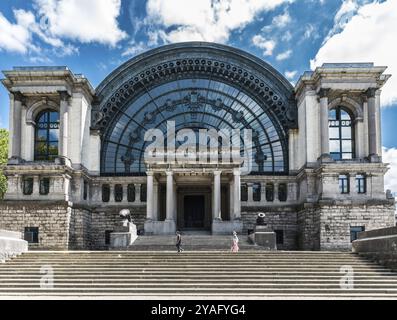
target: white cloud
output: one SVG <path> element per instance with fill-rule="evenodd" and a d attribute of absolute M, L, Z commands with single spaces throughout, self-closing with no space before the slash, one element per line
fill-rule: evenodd
<path fill-rule="evenodd" d="M 377 65 L 388 66 L 387 72 L 395 75 L 388 82 L 383 89 L 382 98 L 382 104 L 386 105 L 390 105 L 397 102 L 397 92 L 395 89 L 397 86 L 397 61 L 396 57 L 397 47 L 397 1 L 393 0 L 389 0 L 381 3 L 375 2 L 360 7 L 355 15 L 343 26 L 343 30 L 339 33 L 332 35 L 319 50 L 315 57 L 311 62 L 312 69 L 318 66 L 325 62 L 373 62 Z"/>
<path fill-rule="evenodd" d="M 275 27 L 282 28 L 288 25 L 291 21 L 291 17 L 287 11 L 284 14 L 280 15 L 277 16 L 273 18 L 272 23 Z"/>
<path fill-rule="evenodd" d="M 334 25 L 325 39 L 323 43 L 324 43 L 331 37 L 335 34 L 343 30 L 346 25 L 350 20 L 357 12 L 357 11 L 360 7 L 356 0 L 344 0 L 341 6 L 336 14 L 334 18 Z"/>
<path fill-rule="evenodd" d="M 117 20 L 120 13 L 121 0 L 35 0 L 38 12 L 42 18 L 42 27 L 46 28 L 45 32 L 53 37 L 73 39 L 85 43 L 96 42 L 109 45 L 114 46 L 121 40 L 126 38 L 127 34 L 119 28 Z"/>
<path fill-rule="evenodd" d="M 133 42 L 130 43 L 128 48 L 125 49 L 122 54 L 123 57 L 128 56 L 134 56 L 148 49 L 148 46 L 142 41 L 141 41 L 137 43 Z"/>
<path fill-rule="evenodd" d="M 260 35 L 255 35 L 252 39 L 253 44 L 259 48 L 264 50 L 263 53 L 264 56 L 271 56 L 276 45 L 276 42 L 273 40 L 268 40 L 262 36 Z"/>
<path fill-rule="evenodd" d="M 292 53 L 292 50 L 288 50 L 286 51 L 281 53 L 276 56 L 276 60 L 278 61 L 282 61 L 287 59 L 291 57 Z"/>
<path fill-rule="evenodd" d="M 286 31 L 282 37 L 281 36 L 281 40 L 285 42 L 288 42 L 292 39 L 292 35 L 290 31 Z"/>
<path fill-rule="evenodd" d="M 295 71 L 287 71 L 284 73 L 285 77 L 289 80 L 293 80 L 297 74 L 297 70 L 293 70 Z"/>
<path fill-rule="evenodd" d="M 249 23 L 253 21 L 260 12 L 269 11 L 285 3 L 293 2 L 293 0 L 232 0 L 224 1 L 202 0 L 148 0 L 146 8 L 147 12 L 147 23 L 159 26 L 155 31 L 164 42 L 174 42 L 198 40 L 204 41 L 225 42 L 229 39 L 230 33 L 234 30 L 240 29 Z"/>
<path fill-rule="evenodd" d="M 395 193 L 397 193 L 397 150 L 396 148 L 392 148 L 388 149 L 384 147 L 383 148 L 383 159 L 382 159 L 384 163 L 389 163 L 390 167 L 389 171 L 385 174 L 385 190 L 390 190 Z"/>
<path fill-rule="evenodd" d="M 0 11 L 0 49 L 12 52 L 25 53 L 28 51 L 28 45 L 31 40 L 31 35 L 29 31 L 23 26 L 17 24 L 13 24 L 8 21 Z"/>
<path fill-rule="evenodd" d="M 316 31 L 315 27 L 311 24 L 307 24 L 309 25 L 306 25 L 304 34 L 302 40 L 305 40 L 311 38 L 315 39 L 319 37 L 318 36 L 315 32 Z"/>

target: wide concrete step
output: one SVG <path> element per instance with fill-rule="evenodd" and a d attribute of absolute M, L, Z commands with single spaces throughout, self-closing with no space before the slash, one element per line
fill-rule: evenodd
<path fill-rule="evenodd" d="M 176 253 L 172 251 L 143 251 L 47 252 L 37 251 L 24 254 L 0 266 L 0 297 L 152 297 L 166 296 L 171 297 L 212 297 L 223 296 L 232 298 L 241 297 L 309 297 L 350 298 L 367 297 L 383 299 L 397 299 L 397 273 L 351 253 L 327 252 L 290 252 L 242 251 L 237 254 L 232 254 L 227 251 L 208 251 Z M 341 288 L 340 280 L 343 275 L 340 271 L 341 266 L 352 266 L 354 273 L 353 289 Z M 52 266 L 54 274 L 54 285 L 52 289 L 41 288 L 40 283 L 43 276 L 40 272 L 43 266 Z"/>

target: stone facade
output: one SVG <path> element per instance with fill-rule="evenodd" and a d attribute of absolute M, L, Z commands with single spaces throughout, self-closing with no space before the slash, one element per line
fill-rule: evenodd
<path fill-rule="evenodd" d="M 385 194 L 383 177 L 388 168 L 381 158 L 380 96 L 382 87 L 389 77 L 385 72 L 386 68 L 367 64 L 326 64 L 312 72 L 305 72 L 294 87 L 269 65 L 259 59 L 237 49 L 209 43 L 173 44 L 153 50 L 129 61 L 116 70 L 95 89 L 84 76 L 74 74 L 65 67 L 16 68 L 5 72 L 3 83 L 10 93 L 10 132 L 9 163 L 3 170 L 8 179 L 8 190 L 5 200 L 0 203 L 0 229 L 24 232 L 26 228 L 38 228 L 38 243 L 30 243 L 30 248 L 45 249 L 106 249 L 110 231 L 114 230 L 120 219 L 118 215 L 121 209 L 129 209 L 139 232 L 173 234 L 177 228 L 198 228 L 215 233 L 230 232 L 231 228 L 246 234 L 254 228 L 257 212 L 264 212 L 269 226 L 278 231 L 278 248 L 285 250 L 317 250 L 350 249 L 351 227 L 362 227 L 366 230 L 394 226 L 394 198 Z M 158 120 L 173 113 L 175 118 L 183 116 L 180 127 L 211 127 L 212 123 L 234 123 L 236 127 L 250 128 L 256 126 L 253 132 L 255 170 L 246 174 L 240 164 L 230 162 L 197 164 L 147 160 L 137 143 L 141 143 L 143 135 L 139 128 L 151 129 L 165 126 Z M 141 108 L 145 92 L 173 85 L 182 79 L 188 84 L 180 99 L 164 99 Z M 43 151 L 37 138 L 43 129 L 57 130 L 57 157 L 48 161 L 36 156 Z M 242 109 L 237 110 L 228 97 L 234 90 L 220 92 L 216 87 L 206 95 L 198 93 L 204 88 L 190 89 L 202 81 L 210 91 L 210 80 L 226 84 L 231 88 L 240 88 L 246 98 L 238 102 Z M 41 114 L 54 111 L 60 118 L 55 123 L 38 123 Z M 336 124 L 340 135 L 347 134 L 342 126 L 348 127 L 348 144 L 341 138 L 335 142 L 335 131 L 330 128 Z M 343 110 L 349 119 L 329 119 L 332 110 Z M 210 119 L 198 124 L 198 119 L 204 119 L 204 110 Z M 224 98 L 211 99 L 214 92 Z M 335 157 L 335 148 L 339 148 L 340 158 Z M 164 95 L 173 95 L 171 88 Z"/>

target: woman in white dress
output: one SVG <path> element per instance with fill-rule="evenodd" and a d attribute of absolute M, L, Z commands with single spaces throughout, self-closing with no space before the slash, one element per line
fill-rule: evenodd
<path fill-rule="evenodd" d="M 239 251 L 239 247 L 238 244 L 239 240 L 236 232 L 234 231 L 233 230 L 233 234 L 232 243 L 231 252 L 236 253 Z"/>

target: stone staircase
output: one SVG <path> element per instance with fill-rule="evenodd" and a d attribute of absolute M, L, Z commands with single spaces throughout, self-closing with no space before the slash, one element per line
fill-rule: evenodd
<path fill-rule="evenodd" d="M 8 298 L 23 299 L 27 298 L 72 299 L 100 299 L 104 298 L 151 299 L 295 299 L 351 299 L 362 298 L 397 299 L 397 274 L 389 270 L 352 253 L 330 252 L 318 252 L 244 251 L 235 254 L 225 251 L 186 251 L 180 254 L 168 251 L 73 251 L 63 252 L 31 251 L 0 265 L 0 298 Z M 346 271 L 341 273 L 341 266 L 352 266 L 354 273 L 354 288 L 341 288 L 340 282 Z M 48 287 L 51 283 L 49 270 L 53 272 L 53 287 Z"/>
<path fill-rule="evenodd" d="M 203 233 L 195 233 L 191 232 L 188 234 L 182 234 L 182 248 L 186 251 L 211 251 L 215 250 L 226 251 L 230 250 L 232 243 L 232 237 L 228 235 L 211 235 Z M 125 250 L 132 251 L 144 251 L 148 250 L 155 251 L 162 251 L 167 250 L 172 251 L 176 251 L 176 245 L 175 247 L 176 237 L 174 236 L 157 236 L 138 236 L 134 243 Z M 240 250 L 262 250 L 262 248 L 250 243 L 247 237 L 240 236 L 239 243 Z"/>

